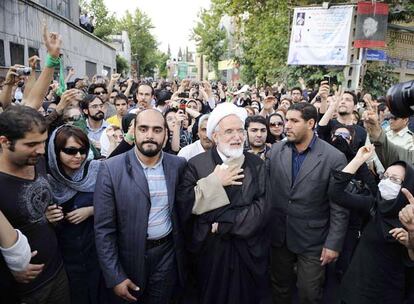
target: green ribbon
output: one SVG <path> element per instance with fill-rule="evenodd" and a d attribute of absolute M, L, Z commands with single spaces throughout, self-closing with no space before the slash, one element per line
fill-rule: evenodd
<path fill-rule="evenodd" d="M 60 57 L 56 58 L 51 56 L 47 53 L 46 60 L 46 64 L 45 62 L 46 67 L 51 68 L 59 68 L 59 86 L 56 92 L 57 95 L 60 96 L 65 92 L 67 88 L 66 85 L 64 75 L 64 71 L 62 62 Z"/>

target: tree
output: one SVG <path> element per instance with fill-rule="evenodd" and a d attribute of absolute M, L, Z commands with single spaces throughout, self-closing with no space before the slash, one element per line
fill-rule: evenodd
<path fill-rule="evenodd" d="M 118 32 L 124 30 L 128 32 L 131 44 L 132 60 L 139 62 L 139 71 L 141 75 L 149 76 L 153 75 L 153 71 L 157 64 L 157 41 L 150 31 L 153 27 L 152 23 L 149 17 L 138 9 L 137 8 L 132 16 L 128 11 L 125 16 L 125 17 L 118 21 L 117 30 Z"/>
<path fill-rule="evenodd" d="M 225 54 L 240 64 L 242 81 L 253 84 L 257 79 L 260 84 L 271 84 L 277 81 L 284 81 L 289 85 L 296 84 L 297 78 L 301 76 L 312 84 L 321 81 L 324 74 L 328 74 L 339 82 L 343 77 L 341 69 L 337 67 L 314 66 L 308 67 L 286 66 L 293 8 L 299 6 L 306 6 L 316 4 L 322 4 L 323 0 L 212 0 L 210 11 L 202 11 L 199 22 L 194 29 L 194 37 L 197 43 L 199 52 L 205 55 L 210 63 L 214 66 L 226 51 L 221 44 L 223 40 L 217 37 L 219 21 L 225 15 L 230 16 L 234 22 L 235 26 L 233 37 L 237 47 L 235 53 Z M 390 6 L 389 22 L 396 21 L 414 21 L 414 4 L 412 0 L 385 0 Z M 347 1 L 331 0 L 331 4 L 345 3 Z"/>
<path fill-rule="evenodd" d="M 156 65 L 159 71 L 159 77 L 166 78 L 167 78 L 168 74 L 167 65 L 167 61 L 170 57 L 169 55 L 160 51 L 157 51 L 156 58 Z"/>
<path fill-rule="evenodd" d="M 128 61 L 123 57 L 119 55 L 116 55 L 116 65 L 117 73 L 124 74 L 128 72 L 130 67 L 129 66 Z"/>
<path fill-rule="evenodd" d="M 377 97 L 381 96 L 385 96 L 388 89 L 393 85 L 399 81 L 395 74 L 393 74 L 393 67 L 390 65 L 379 66 L 378 62 L 371 62 L 367 64 L 367 70 L 364 79 L 363 86 L 363 90 Z"/>
<path fill-rule="evenodd" d="M 95 28 L 93 34 L 99 38 L 108 41 L 110 35 L 114 33 L 114 31 L 117 21 L 114 14 L 110 14 L 103 0 L 89 0 L 91 1 L 82 0 L 80 3 L 82 10 L 86 10 L 90 16 L 94 16 L 95 24 Z"/>
<path fill-rule="evenodd" d="M 219 26 L 222 15 L 220 11 L 214 10 L 209 11 L 204 9 L 198 14 L 200 19 L 197 24 L 193 30 L 193 34 L 192 36 L 196 43 L 198 52 L 206 56 L 206 59 L 212 66 L 217 76 L 218 74 L 218 63 L 222 57 L 225 53 L 227 48 L 226 35 L 226 31 L 220 28 Z"/>

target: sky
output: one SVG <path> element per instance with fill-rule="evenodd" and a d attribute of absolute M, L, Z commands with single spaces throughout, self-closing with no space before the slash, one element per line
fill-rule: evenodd
<path fill-rule="evenodd" d="M 210 0 L 104 0 L 107 7 L 110 12 L 114 12 L 118 18 L 124 16 L 126 11 L 134 12 L 137 7 L 149 16 L 155 28 L 152 31 L 159 43 L 159 50 L 167 52 L 169 43 L 172 55 L 176 56 L 180 47 L 184 50 L 187 45 L 190 51 L 195 51 L 195 43 L 190 38 L 192 29 L 195 25 L 198 18 L 198 13 L 201 8 L 209 8 L 210 4 Z"/>

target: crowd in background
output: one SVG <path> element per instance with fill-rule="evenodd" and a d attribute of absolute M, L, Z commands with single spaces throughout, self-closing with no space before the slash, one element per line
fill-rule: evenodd
<path fill-rule="evenodd" d="M 113 215 L 119 228 L 129 216 L 116 209 L 99 209 L 110 183 L 128 184 L 124 177 L 112 172 L 110 165 L 137 148 L 138 157 L 150 187 L 151 204 L 162 204 L 164 192 L 156 199 L 151 196 L 165 186 L 160 182 L 156 164 L 150 171 L 138 156 L 143 152 L 150 160 L 155 154 L 140 151 L 140 145 L 153 144 L 159 148 L 163 161 L 174 154 L 189 161 L 190 170 L 173 157 L 169 162 L 177 162 L 177 183 L 177 203 L 195 200 L 193 196 L 179 197 L 190 188 L 201 187 L 196 178 L 190 179 L 188 171 L 203 165 L 196 156 L 213 151 L 224 160 L 213 134 L 208 123 L 223 121 L 219 113 L 239 117 L 244 123 L 242 130 L 231 130 L 222 136 L 240 136 L 245 155 L 256 155 L 254 159 L 245 156 L 246 162 L 253 163 L 258 173 L 251 176 L 259 181 L 250 190 L 260 202 L 257 212 L 260 216 L 242 219 L 243 226 L 267 220 L 270 228 L 256 227 L 254 232 L 237 232 L 227 235 L 213 224 L 211 233 L 223 234 L 224 241 L 249 238 L 249 246 L 234 245 L 242 257 L 260 242 L 265 255 L 250 269 L 261 269 L 259 264 L 264 263 L 262 279 L 268 278 L 269 290 L 263 280 L 253 286 L 225 287 L 238 293 L 238 303 L 249 303 L 254 296 L 261 303 L 356 303 L 413 303 L 414 217 L 414 170 L 413 117 L 395 117 L 388 107 L 385 97 L 354 93 L 323 79 L 316 90 L 306 88 L 306 79 L 298 78 L 298 87 L 288 88 L 283 84 L 259 86 L 222 81 L 177 80 L 128 78 L 118 74 L 74 78 L 78 72 L 71 68 L 57 80 L 53 80 L 55 68 L 60 66 L 53 59 L 59 58 L 61 41 L 59 34 L 45 32 L 45 43 L 50 57 L 38 78 L 35 72 L 39 57 L 29 58 L 31 73 L 25 76 L 20 65 L 12 66 L 0 84 L 0 100 L 3 112 L 0 116 L 0 181 L 2 197 L 0 204 L 0 244 L 3 255 L 0 265 L 0 300 L 4 303 L 69 303 L 103 303 L 110 300 L 106 288 L 113 288 L 116 295 L 132 302 L 128 289 L 138 291 L 130 280 L 120 287 L 104 265 L 112 263 L 102 257 L 114 248 L 105 243 L 100 224 Z M 147 248 L 157 248 L 170 241 L 160 230 L 176 231 L 174 220 L 171 227 L 162 226 L 153 218 L 170 216 L 151 208 L 149 212 Z M 168 136 L 160 142 L 140 140 L 139 133 L 161 117 Z M 190 225 L 194 234 L 209 218 L 195 212 L 192 220 L 179 213 L 184 218 L 181 230 Z M 199 303 L 236 303 L 217 290 L 218 295 L 203 294 Z M 292 161 L 291 184 L 285 184 L 282 165 Z M 239 269 L 233 262 L 217 260 L 206 254 L 211 267 L 231 264 L 232 269 Z M 324 160 L 316 159 L 307 176 L 303 172 L 310 164 L 305 161 L 319 151 Z M 144 303 L 169 303 L 165 299 L 153 302 L 150 295 L 142 294 Z M 114 187 L 111 192 L 115 200 L 126 200 Z M 199 274 L 208 271 L 194 264 L 187 266 Z M 232 275 L 257 278 L 244 270 Z M 306 207 L 296 210 L 289 204 L 296 201 Z M 251 238 L 255 234 L 270 235 L 268 239 Z M 256 295 L 242 290 L 250 288 L 261 290 Z M 237 191 L 226 190 L 228 197 L 238 196 Z M 163 282 L 159 289 L 169 290 L 174 288 Z M 266 217 L 262 210 L 271 210 L 274 217 Z M 81 17 L 81 25 L 88 26 L 86 15 Z M 185 298 L 199 297 L 184 290 Z M 314 270 L 315 263 L 330 267 Z M 286 206 L 281 207 L 276 202 L 285 200 Z M 187 189 L 181 177 L 192 185 Z M 296 222 L 287 223 L 290 216 L 295 217 Z M 107 162 L 109 171 L 101 169 Z M 193 236 L 183 237 L 186 243 Z M 314 232 L 313 239 L 305 236 Z"/>

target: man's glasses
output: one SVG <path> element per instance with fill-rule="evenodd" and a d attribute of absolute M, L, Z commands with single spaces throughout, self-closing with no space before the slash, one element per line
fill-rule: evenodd
<path fill-rule="evenodd" d="M 383 180 L 389 179 L 392 182 L 396 184 L 401 185 L 403 182 L 404 181 L 400 178 L 393 176 L 388 175 L 390 174 L 385 173 L 380 175 L 380 179 Z"/>
<path fill-rule="evenodd" d="M 284 123 L 282 122 L 272 122 L 268 124 L 273 127 L 279 126 L 279 127 L 284 125 Z"/>
<path fill-rule="evenodd" d="M 101 108 L 101 110 L 104 106 L 104 104 L 96 104 L 94 105 L 90 105 L 89 108 L 94 109 L 96 109 Z"/>
<path fill-rule="evenodd" d="M 81 155 L 85 155 L 88 151 L 89 150 L 83 147 L 81 148 L 67 147 L 69 148 L 62 148 L 61 151 L 68 155 L 77 155 L 79 152 Z"/>
<path fill-rule="evenodd" d="M 100 91 L 96 92 L 95 90 L 94 94 L 97 95 L 103 95 L 107 93 L 104 91 Z"/>

